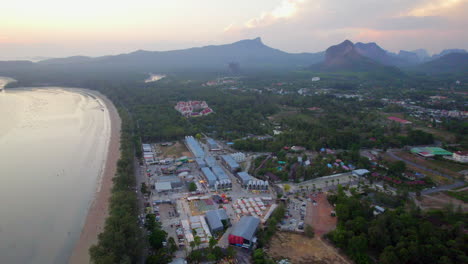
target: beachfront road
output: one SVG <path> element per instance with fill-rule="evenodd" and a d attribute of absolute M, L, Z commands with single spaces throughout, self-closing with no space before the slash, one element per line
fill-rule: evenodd
<path fill-rule="evenodd" d="M 134 161 L 134 173 L 136 180 L 135 193 L 136 191 L 138 201 L 139 215 L 144 214 L 145 210 L 145 204 L 146 200 L 141 192 L 141 187 L 142 183 L 148 184 L 147 183 L 147 178 L 145 174 L 144 167 L 141 167 L 137 158 L 135 156 Z M 145 261 L 148 255 L 148 246 L 145 242 L 142 251 L 141 259 L 138 262 L 142 264 L 146 262 Z M 143 229 L 142 228 L 143 234 L 145 229 Z"/>

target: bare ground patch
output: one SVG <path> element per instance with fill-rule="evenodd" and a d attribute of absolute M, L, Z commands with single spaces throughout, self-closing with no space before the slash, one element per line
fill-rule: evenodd
<path fill-rule="evenodd" d="M 309 238 L 299 234 L 284 232 L 278 232 L 272 239 L 269 247 L 266 252 L 274 259 L 280 259 L 287 258 L 294 264 L 311 264 L 315 263 L 320 264 L 331 264 L 352 263 L 342 256 L 341 256 L 335 248 L 327 244 L 319 237 Z"/>
<path fill-rule="evenodd" d="M 171 146 L 158 146 L 158 147 L 161 152 L 159 156 L 161 158 L 169 157 L 174 158 L 172 157 L 178 158 L 182 156 L 192 157 L 192 155 L 185 145 L 179 141 L 177 141 Z"/>

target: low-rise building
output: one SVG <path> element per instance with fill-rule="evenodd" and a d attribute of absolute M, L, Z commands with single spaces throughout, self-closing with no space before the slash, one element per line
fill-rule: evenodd
<path fill-rule="evenodd" d="M 221 148 L 217 142 L 213 139 L 212 138 L 208 138 L 207 140 L 207 144 L 211 152 L 212 151 L 220 151 L 221 149 Z"/>
<path fill-rule="evenodd" d="M 240 170 L 241 168 L 239 164 L 233 159 L 231 155 L 222 155 L 221 158 L 222 163 L 233 173 L 234 173 Z"/>
<path fill-rule="evenodd" d="M 256 217 L 250 216 L 243 216 L 240 220 L 234 227 L 231 233 L 228 238 L 229 244 L 233 245 L 246 248 L 251 249 L 256 242 L 257 238 L 255 236 L 260 223 L 260 219 Z"/>
<path fill-rule="evenodd" d="M 247 186 L 249 182 L 249 181 L 253 179 L 253 177 L 246 172 L 238 172 L 237 174 L 237 178 L 239 179 L 242 186 Z"/>
<path fill-rule="evenodd" d="M 225 210 L 223 209 L 219 209 L 215 210 L 207 211 L 205 215 L 206 221 L 207 222 L 209 227 L 212 234 L 214 233 L 218 233 L 223 231 L 226 226 L 227 228 L 230 224 L 230 220 Z"/>
<path fill-rule="evenodd" d="M 452 158 L 456 161 L 464 163 L 467 163 L 468 161 L 468 151 L 458 151 L 453 153 Z"/>
<path fill-rule="evenodd" d="M 206 180 L 209 187 L 214 187 L 217 181 L 217 177 L 215 175 L 211 170 L 211 169 L 207 167 L 202 167 L 201 170 Z"/>

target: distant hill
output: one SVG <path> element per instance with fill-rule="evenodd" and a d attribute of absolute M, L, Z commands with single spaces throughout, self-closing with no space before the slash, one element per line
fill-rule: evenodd
<path fill-rule="evenodd" d="M 295 68 L 312 64 L 323 60 L 323 53 L 303 53 L 293 54 L 274 49 L 265 45 L 259 37 L 254 39 L 242 40 L 231 44 L 221 45 L 214 45 L 202 47 L 160 52 L 158 51 L 147 51 L 141 50 L 126 54 L 111 56 L 97 57 L 95 58 L 80 56 L 42 61 L 38 63 L 43 65 L 73 68 L 79 68 L 88 67 L 95 68 L 104 67 L 107 69 L 129 69 L 141 71 L 167 71 L 187 69 L 191 68 L 194 69 L 228 70 L 229 65 L 233 63 L 239 65 L 239 69 L 266 68 Z"/>
<path fill-rule="evenodd" d="M 325 53 L 325 59 L 323 62 L 310 66 L 311 70 L 339 72 L 339 71 L 362 72 L 385 72 L 391 74 L 400 73 L 398 68 L 386 66 L 366 56 L 362 55 L 351 41 L 345 39 L 345 41 L 337 45 L 332 46 L 327 49 Z"/>
<path fill-rule="evenodd" d="M 438 58 L 420 65 L 415 68 L 417 71 L 421 71 L 431 73 L 459 73 L 464 74 L 468 73 L 468 53 L 464 52 L 465 53 L 449 53 Z"/>
<path fill-rule="evenodd" d="M 435 54 L 429 59 L 433 60 L 437 59 L 449 54 L 454 53 L 462 53 L 466 54 L 467 52 L 466 50 L 462 49 L 446 49 L 442 51 L 438 54 Z"/>
<path fill-rule="evenodd" d="M 385 65 L 389 65 L 393 66 L 402 65 L 406 64 L 406 61 L 399 58 L 400 57 L 393 56 L 387 51 L 383 49 L 375 43 L 374 42 L 370 43 L 363 43 L 359 42 L 355 44 L 355 47 L 358 52 L 358 53 L 375 61 Z"/>

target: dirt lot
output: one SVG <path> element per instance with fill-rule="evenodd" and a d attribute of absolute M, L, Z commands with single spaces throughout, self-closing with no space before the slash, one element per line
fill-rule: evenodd
<path fill-rule="evenodd" d="M 428 195 L 424 195 L 421 197 L 422 199 L 419 203 L 422 209 L 441 209 L 452 203 L 455 209 L 460 205 L 461 205 L 461 207 L 464 212 L 468 212 L 468 204 L 464 203 L 464 202 L 457 199 L 451 197 L 443 193 L 435 193 L 437 194 Z"/>
<path fill-rule="evenodd" d="M 314 197 L 313 195 L 309 198 L 316 201 L 315 205 L 309 201 L 307 209 L 307 214 L 305 220 L 305 224 L 308 224 L 312 226 L 315 232 L 316 236 L 321 236 L 336 228 L 337 218 L 330 215 L 331 211 L 334 210 L 333 206 L 329 204 L 325 193 L 321 193 Z"/>
<path fill-rule="evenodd" d="M 158 146 L 158 147 L 161 152 L 162 153 L 158 156 L 161 158 L 170 157 L 174 157 L 178 158 L 182 156 L 192 157 L 191 153 L 190 152 L 182 142 L 176 141 L 174 145 L 170 146 Z"/>
<path fill-rule="evenodd" d="M 287 258 L 294 264 L 310 264 L 314 263 L 321 264 L 330 264 L 351 263 L 339 254 L 337 250 L 331 246 L 325 243 L 322 239 L 317 237 L 313 238 L 307 238 L 304 236 L 299 234 L 283 232 L 278 232 L 273 238 L 267 251 L 268 254 L 275 259 L 280 259 Z"/>

